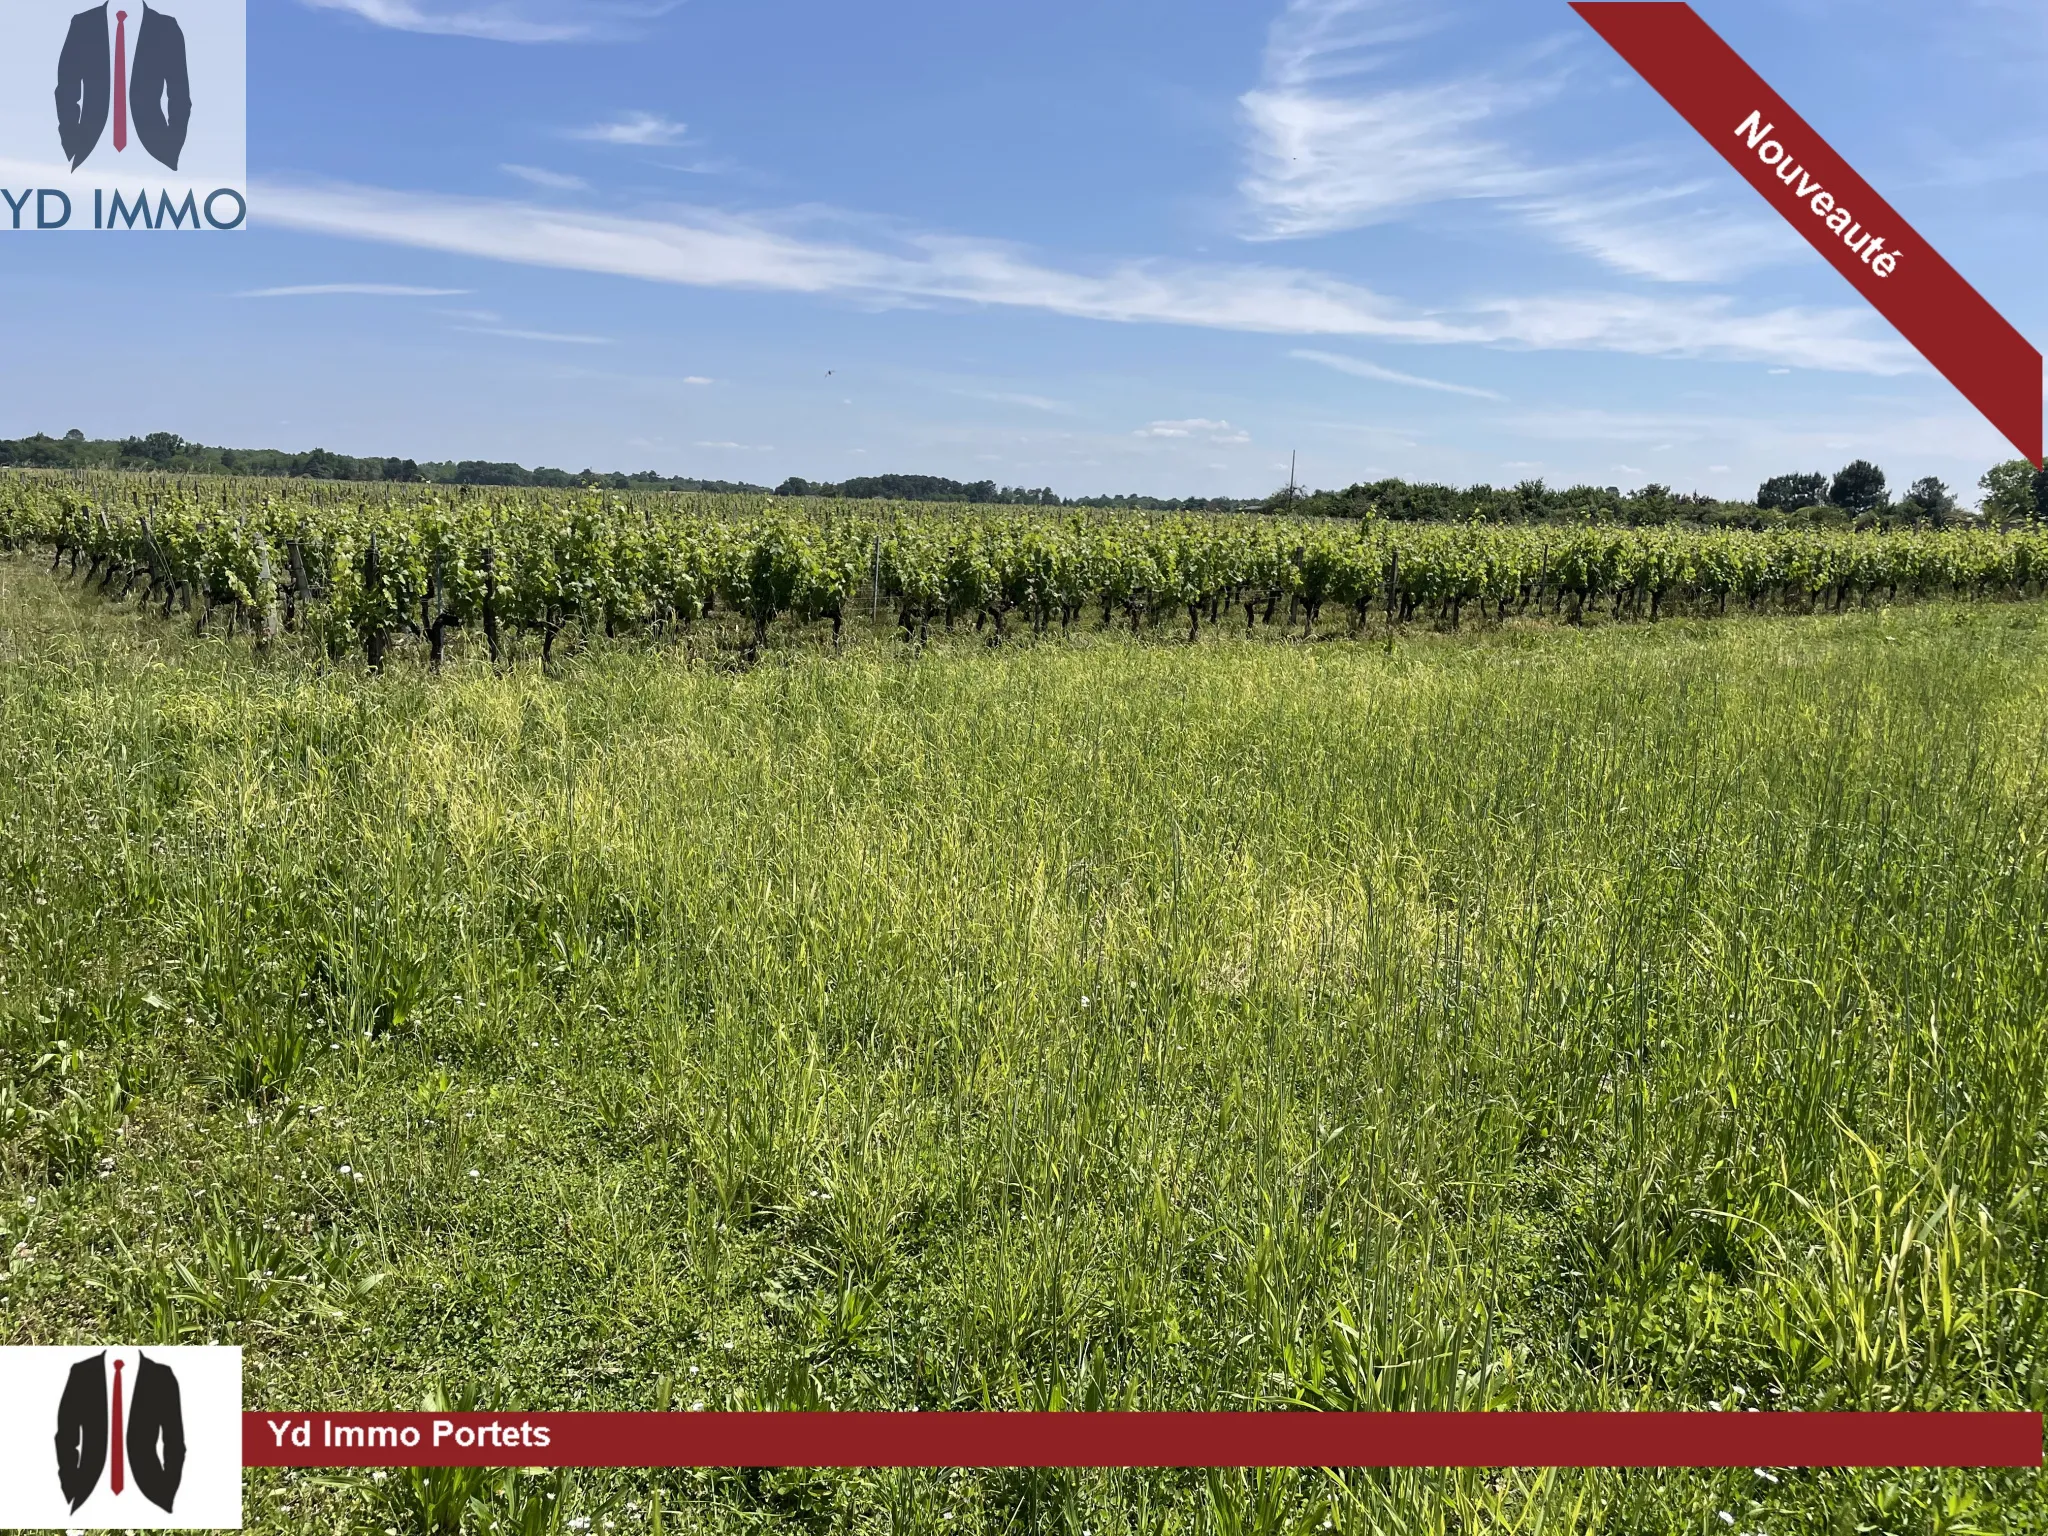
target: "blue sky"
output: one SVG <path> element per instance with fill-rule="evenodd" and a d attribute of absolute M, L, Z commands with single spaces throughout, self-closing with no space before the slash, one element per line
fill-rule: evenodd
<path fill-rule="evenodd" d="M 1310 485 L 1379 477 L 1672 485 L 1746 496 L 1765 474 L 1874 457 L 1898 484 L 1931 472 L 1962 489 L 2011 449 L 1558 0 L 1298 0 L 1288 3 L 827 3 L 823 0 L 250 0 L 250 232 L 236 237 L 11 238 L 3 246 L 13 363 L 0 377 L 0 433 L 173 431 L 208 442 L 619 468 L 767 481 L 911 470 L 1086 493 L 1257 494 L 1284 480 L 1290 449 Z M 2048 7 L 2033 1 L 1698 0 L 1698 10 L 2037 346 L 2048 341 Z"/>

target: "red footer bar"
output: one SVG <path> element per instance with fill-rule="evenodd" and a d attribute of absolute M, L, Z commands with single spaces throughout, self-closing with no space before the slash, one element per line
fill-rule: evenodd
<path fill-rule="evenodd" d="M 247 1466 L 1038 1467 L 2041 1467 L 2044 1418 L 2025 1412 L 1893 1413 L 1518 1413 L 805 1412 L 801 1413 L 275 1413 L 245 1412 L 243 1461 Z"/>

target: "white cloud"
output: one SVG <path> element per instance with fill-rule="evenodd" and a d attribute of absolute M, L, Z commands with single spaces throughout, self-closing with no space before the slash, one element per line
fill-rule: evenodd
<path fill-rule="evenodd" d="M 1790 307 L 1743 313 L 1727 295 L 1683 297 L 1602 292 L 1509 297 L 1480 301 L 1465 307 L 1505 341 L 1530 348 L 1611 351 L 1655 356 L 1775 361 L 1826 370 L 1896 375 L 1918 370 L 1917 354 L 1895 337 L 1877 333 L 1866 310 Z"/>
<path fill-rule="evenodd" d="M 692 445 L 699 448 L 751 452 L 774 452 L 773 445 L 749 445 L 733 441 L 699 441 Z"/>
<path fill-rule="evenodd" d="M 623 114 L 611 121 L 572 131 L 571 137 L 594 142 L 639 147 L 671 146 L 683 142 L 687 132 L 687 125 L 653 112 L 631 111 Z"/>
<path fill-rule="evenodd" d="M 1435 380 L 1390 369 L 1374 363 L 1344 355 L 1309 349 L 1296 349 L 1289 354 L 1293 358 L 1313 362 L 1352 375 L 1419 388 L 1498 401 L 1505 400 L 1504 396 L 1492 390 Z"/>
<path fill-rule="evenodd" d="M 1953 188 L 1995 185 L 2001 182 L 2034 178 L 2048 168 L 2048 135 L 2022 135 L 1988 143 L 1978 138 L 1967 148 L 1946 147 L 1929 155 L 1931 165 L 1919 184 Z"/>
<path fill-rule="evenodd" d="M 1882 374 L 1910 371 L 1913 355 L 1897 340 L 1878 336 L 1865 310 L 1785 308 L 1747 314 L 1721 296 L 1672 297 L 1595 292 L 1494 298 L 1423 310 L 1321 272 L 1280 266 L 1126 260 L 1089 272 L 1047 266 L 1006 244 L 942 235 L 913 233 L 890 242 L 808 234 L 802 219 L 677 206 L 658 218 L 354 186 L 264 183 L 256 190 L 264 219 L 278 226 L 503 261 L 706 287 L 841 295 L 883 305 L 951 302 L 1020 308 L 1094 320 L 1175 324 L 1276 334 L 1368 337 L 1417 343 L 1461 343 L 1733 359 Z"/>
<path fill-rule="evenodd" d="M 1295 90 L 1254 90 L 1239 99 L 1254 132 L 1253 170 L 1240 187 L 1260 213 L 1264 236 L 1284 238 L 1335 231 L 1380 221 L 1414 205 L 1454 199 L 1529 195 L 1557 185 L 1557 175 L 1520 166 L 1503 146 L 1466 132 L 1502 109 L 1498 87 L 1464 79 L 1438 86 L 1399 88 L 1356 97 Z"/>
<path fill-rule="evenodd" d="M 1446 18 L 1442 8 L 1417 0 L 1294 0 L 1270 28 L 1264 66 L 1267 80 L 1290 89 L 1305 89 L 1326 80 L 1369 71 L 1387 62 L 1392 46 L 1413 41 L 1444 25 Z"/>
<path fill-rule="evenodd" d="M 1744 419 L 1696 414 L 1618 411 L 1601 408 L 1559 408 L 1515 414 L 1502 423 L 1510 430 L 1539 440 L 1554 441 L 1652 443 L 1678 437 L 1689 440 L 1722 436 L 1732 427 L 1752 425 Z"/>
<path fill-rule="evenodd" d="M 1696 201 L 1709 190 L 1705 183 L 1693 182 L 1673 186 L 1607 191 L 1584 188 L 1562 195 L 1523 199 L 1508 206 L 1563 244 L 1624 273 L 1665 282 L 1708 282 L 1735 277 L 1797 255 L 1804 246 L 1782 220 L 1735 213 Z"/>
<path fill-rule="evenodd" d="M 1615 158 L 1547 163 L 1531 157 L 1528 113 L 1562 96 L 1567 77 L 1553 65 L 1539 75 L 1471 71 L 1442 79 L 1418 79 L 1412 56 L 1399 48 L 1438 19 L 1407 0 L 1293 0 L 1272 26 L 1259 86 L 1239 98 L 1250 136 L 1248 173 L 1239 186 L 1256 221 L 1253 238 L 1280 239 L 1335 232 L 1404 217 L 1430 205 L 1481 200 L 1564 246 L 1629 275 L 1667 282 L 1722 280 L 1798 254 L 1801 245 L 1780 223 L 1728 205 L 1711 183 L 1655 184 L 1655 162 Z"/>
<path fill-rule="evenodd" d="M 1046 267 L 998 243 L 938 235 L 910 236 L 896 247 L 796 233 L 794 220 L 686 207 L 669 209 L 663 218 L 622 216 L 497 200 L 437 196 L 362 187 L 265 183 L 260 193 L 264 219 L 285 227 L 508 261 L 699 286 L 856 295 L 880 302 L 960 301 L 1043 310 L 1081 318 L 1190 324 L 1232 329 L 1310 334 L 1369 334 L 1423 341 L 1484 341 L 1492 338 L 1480 327 L 1413 312 L 1365 288 L 1313 272 L 1282 268 L 1125 261 L 1096 274 Z"/>
<path fill-rule="evenodd" d="M 1966 409 L 1902 405 L 1879 416 L 1822 415 L 1790 417 L 1779 411 L 1754 416 L 1729 413 L 1633 411 L 1592 408 L 1561 408 L 1514 413 L 1499 420 L 1501 429 L 1538 441 L 1604 443 L 1655 452 L 1686 444 L 1709 444 L 1717 460 L 1730 448 L 1741 449 L 1744 459 L 1796 467 L 1821 461 L 1831 454 L 1861 452 L 1875 459 L 1995 458 L 2001 450 L 1999 435 L 1981 417 Z"/>
<path fill-rule="evenodd" d="M 454 329 L 471 333 L 547 343 L 586 345 L 610 345 L 611 338 L 596 335 L 573 333 L 560 333 L 496 326 L 475 325 L 454 327 Z"/>
<path fill-rule="evenodd" d="M 552 190 L 572 191 L 589 190 L 589 183 L 582 178 L 569 174 L 519 164 L 505 163 L 500 166 L 501 170 L 537 186 Z"/>
<path fill-rule="evenodd" d="M 468 289 L 428 287 L 392 284 L 340 282 L 272 287 L 246 291 L 235 296 L 247 298 L 267 298 L 336 295 L 395 297 L 444 297 L 464 295 L 473 291 Z"/>
<path fill-rule="evenodd" d="M 1034 394 L 1027 393 L 968 389 L 957 389 L 951 392 L 965 398 L 980 399 L 996 403 L 1016 405 L 1053 414 L 1073 414 L 1075 409 L 1070 403 Z"/>
<path fill-rule="evenodd" d="M 1415 0 L 1292 0 L 1271 25 L 1259 86 L 1239 98 L 1251 135 L 1251 171 L 1240 187 L 1261 219 L 1261 233 L 1273 239 L 1328 232 L 1380 221 L 1412 206 L 1451 199 L 1529 195 L 1552 189 L 1556 175 L 1526 164 L 1507 144 L 1482 132 L 1480 126 L 1543 99 L 1552 86 L 1471 76 L 1418 84 L 1408 69 L 1399 84 L 1370 80 L 1405 59 L 1399 48 L 1442 21 Z"/>
<path fill-rule="evenodd" d="M 1228 421 L 1197 418 L 1155 421 L 1131 434 L 1143 438 L 1158 438 L 1181 439 L 1198 437 L 1211 443 L 1234 444 L 1250 442 L 1249 434 L 1239 429 L 1234 429 Z"/>
<path fill-rule="evenodd" d="M 405 31 L 525 44 L 595 40 L 630 34 L 636 24 L 665 12 L 676 3 L 618 3 L 614 0 L 474 0 L 468 4 L 449 5 L 419 0 L 302 0 L 312 8 L 348 11 L 375 25 Z"/>
<path fill-rule="evenodd" d="M 682 382 L 688 385 L 703 386 L 713 384 L 714 380 L 705 376 L 690 375 L 684 378 Z"/>

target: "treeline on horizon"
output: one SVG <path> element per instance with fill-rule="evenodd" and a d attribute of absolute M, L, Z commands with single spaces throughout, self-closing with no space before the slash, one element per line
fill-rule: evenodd
<path fill-rule="evenodd" d="M 58 438 L 43 434 L 0 442 L 0 467 L 96 470 L 497 487 L 692 491 L 834 499 L 1120 509 L 1143 511 L 1282 511 L 1312 517 L 1444 522 L 1600 521 L 1636 525 L 1675 523 L 1752 528 L 1815 526 L 1881 528 L 1987 522 L 2000 526 L 2048 522 L 2048 474 L 2017 458 L 1994 466 L 1979 479 L 1980 506 L 1972 511 L 1938 477 L 1921 477 L 1894 499 L 1883 469 L 1861 458 L 1833 473 L 1791 472 L 1765 480 L 1752 501 L 1732 501 L 1652 483 L 1632 490 L 1584 485 L 1553 489 L 1538 478 L 1507 487 L 1480 484 L 1464 487 L 1387 478 L 1334 490 L 1287 488 L 1259 498 L 1104 495 L 1064 497 L 1052 490 L 913 474 L 883 474 L 822 483 L 791 476 L 776 486 L 639 472 L 569 471 L 486 461 L 432 461 L 340 455 L 318 447 L 303 453 L 207 446 L 164 431 L 122 439 L 89 439 L 75 429 Z"/>
<path fill-rule="evenodd" d="M 271 449 L 238 449 L 197 444 L 165 431 L 121 439 L 89 439 L 76 428 L 59 438 L 40 433 L 17 440 L 0 439 L 0 467 L 82 470 L 128 470 L 158 473 L 292 478 L 344 482 L 379 482 L 548 488 L 645 489 L 766 494 L 768 487 L 745 482 L 666 476 L 652 470 L 628 473 L 585 470 L 573 472 L 542 466 L 530 470 L 518 464 L 483 461 L 423 461 L 394 457 L 354 457 L 319 448 L 300 453 Z"/>
<path fill-rule="evenodd" d="M 853 478 L 840 482 L 813 482 L 800 477 L 788 477 L 773 490 L 777 496 L 896 501 L 920 501 L 990 505 L 1020 505 L 1166 511 L 1247 511 L 1279 506 L 1275 497 L 1249 498 L 1206 497 L 1164 498 L 1133 494 L 1063 497 L 1050 488 L 1002 487 L 992 480 L 962 482 L 944 477 L 912 474 L 886 474 Z"/>
<path fill-rule="evenodd" d="M 1584 484 L 1557 490 L 1536 479 L 1503 489 L 1484 484 L 1463 488 L 1389 478 L 1332 491 L 1273 497 L 1268 504 L 1308 516 L 1448 522 L 1598 521 L 1637 525 L 1676 523 L 1758 529 L 1791 526 L 1831 526 L 1863 529 L 1989 523 L 2000 526 L 2048 522 L 2048 474 L 2017 458 L 1994 466 L 1979 479 L 1980 505 L 1974 510 L 1962 506 L 1953 491 L 1936 476 L 1921 477 L 1894 499 L 1882 468 L 1859 458 L 1831 475 L 1819 472 L 1783 473 L 1761 483 L 1754 501 L 1729 501 L 1652 483 L 1630 491 Z"/>

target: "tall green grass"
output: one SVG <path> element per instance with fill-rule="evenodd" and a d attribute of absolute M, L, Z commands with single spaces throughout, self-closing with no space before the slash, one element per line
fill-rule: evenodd
<path fill-rule="evenodd" d="M 410 1407 L 435 1390 L 525 1407 L 2048 1407 L 2047 632 L 2030 606 L 1528 634 L 1180 651 L 1116 639 L 1015 651 L 778 657 L 739 675 L 596 646 L 559 675 L 322 673 L 102 612 L 18 566 L 0 569 L 0 1331 L 14 1343 L 133 1337 L 243 1343 L 250 1407 Z M 251 1519 L 277 1529 L 546 1528 L 574 1516 L 614 1530 L 2048 1530 L 2048 1495 L 2037 1473 L 660 1473 L 525 1479 L 251 1477 Z"/>

